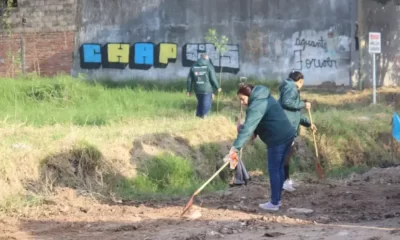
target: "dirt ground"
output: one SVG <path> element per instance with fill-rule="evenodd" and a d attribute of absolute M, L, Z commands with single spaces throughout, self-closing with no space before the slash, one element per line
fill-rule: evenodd
<path fill-rule="evenodd" d="M 239 239 L 277 239 L 322 240 L 339 239 L 372 240 L 400 239 L 400 167 L 385 169 L 374 169 L 362 175 L 354 175 L 349 179 L 341 181 L 328 180 L 320 181 L 313 178 L 303 178 L 296 192 L 283 194 L 283 207 L 279 212 L 271 214 L 258 209 L 258 204 L 266 201 L 269 187 L 267 182 L 255 178 L 249 186 L 235 188 L 220 192 L 201 195 L 185 219 L 178 218 L 180 213 L 188 198 L 171 201 L 102 203 L 95 201 L 87 196 L 77 195 L 75 191 L 68 189 L 58 189 L 57 195 L 52 199 L 47 200 L 46 204 L 36 209 L 30 209 L 24 215 L 0 218 L 0 239 L 96 239 L 100 240 L 111 239 L 165 240 L 170 239 L 180 240 Z M 288 210 L 293 207 L 312 209 L 313 213 L 294 213 Z"/>

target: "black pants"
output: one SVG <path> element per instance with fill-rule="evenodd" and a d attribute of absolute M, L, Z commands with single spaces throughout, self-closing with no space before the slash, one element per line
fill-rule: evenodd
<path fill-rule="evenodd" d="M 294 150 L 294 142 L 293 142 L 288 153 L 287 154 L 285 159 L 284 168 L 285 180 L 289 179 L 290 177 L 290 161 L 292 154 L 293 156 Z"/>

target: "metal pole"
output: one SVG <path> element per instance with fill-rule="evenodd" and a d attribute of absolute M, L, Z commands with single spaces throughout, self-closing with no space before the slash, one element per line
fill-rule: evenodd
<path fill-rule="evenodd" d="M 376 104 L 376 66 L 375 53 L 373 53 L 373 104 Z"/>

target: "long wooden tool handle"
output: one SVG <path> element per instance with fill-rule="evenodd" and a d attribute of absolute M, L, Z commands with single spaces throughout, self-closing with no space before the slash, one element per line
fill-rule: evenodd
<path fill-rule="evenodd" d="M 230 164 L 230 161 L 227 161 L 218 171 L 214 173 L 214 175 L 209 178 L 193 195 L 196 195 L 200 193 L 214 178 L 229 164 Z"/>
<path fill-rule="evenodd" d="M 318 158 L 318 150 L 316 140 L 315 132 L 313 131 L 312 130 L 314 143 L 316 157 Z M 310 118 L 311 125 L 313 125 L 313 121 L 311 113 L 311 111 L 312 110 L 308 109 L 309 118 Z"/>

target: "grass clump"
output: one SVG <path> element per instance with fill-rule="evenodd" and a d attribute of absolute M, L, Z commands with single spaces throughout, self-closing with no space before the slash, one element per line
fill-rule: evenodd
<path fill-rule="evenodd" d="M 150 159 L 137 169 L 139 173 L 134 182 L 134 189 L 140 194 L 153 194 L 158 193 L 171 195 L 182 194 L 192 191 L 195 187 L 196 183 L 198 180 L 191 162 L 186 159 L 170 154 L 162 154 Z"/>
<path fill-rule="evenodd" d="M 33 207 L 38 206 L 44 203 L 44 198 L 42 195 L 38 194 L 30 193 L 26 193 L 28 194 L 22 194 L 10 195 L 0 201 L 0 213 L 7 214 L 19 213 L 21 212 L 25 209 Z"/>
<path fill-rule="evenodd" d="M 113 172 L 109 164 L 105 160 L 101 152 L 94 146 L 84 141 L 81 141 L 69 151 L 60 153 L 46 157 L 41 163 L 41 175 L 42 181 L 41 186 L 48 188 L 46 189 L 52 191 L 56 187 L 67 187 L 84 190 L 91 192 L 106 192 L 109 190 L 108 183 L 104 180 L 112 181 Z"/>
<path fill-rule="evenodd" d="M 194 169 L 191 161 L 172 154 L 162 154 L 147 160 L 147 161 L 139 167 L 137 177 L 134 179 L 121 179 L 117 184 L 116 191 L 118 195 L 125 199 L 142 198 L 146 198 L 154 196 L 163 197 L 179 196 L 192 194 L 202 184 L 202 180 L 199 178 Z M 221 181 L 215 181 L 204 191 L 215 189 L 221 189 Z"/>
<path fill-rule="evenodd" d="M 168 189 L 173 192 L 182 190 L 190 188 L 195 182 L 194 176 L 195 178 L 193 167 L 189 161 L 180 157 L 168 154 L 164 154 L 153 158 L 146 162 L 146 166 L 141 166 L 139 170 L 140 174 L 147 181 L 142 181 L 142 183 L 151 182 L 150 186 L 154 186 L 153 190 L 162 192 Z M 140 184 L 141 180 L 135 183 L 137 188 L 140 191 L 146 190 L 147 188 L 146 184 Z"/>

